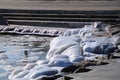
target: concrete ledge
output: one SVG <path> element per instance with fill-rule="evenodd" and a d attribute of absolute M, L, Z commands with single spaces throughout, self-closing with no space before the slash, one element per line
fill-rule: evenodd
<path fill-rule="evenodd" d="M 96 0 L 92 1 L 94 0 L 90 1 L 87 0 L 83 1 L 57 1 L 59 0 L 55 1 L 37 1 L 39 0 L 35 1 L 21 0 L 0 0 L 0 8 L 3 9 L 26 9 L 30 10 L 28 9 L 37 10 L 81 10 L 90 11 L 88 10 L 92 11 L 91 10 L 95 11 L 98 10 L 98 11 L 103 10 L 108 10 L 106 11 L 113 10 L 120 10 L 120 1 L 94 1 Z"/>

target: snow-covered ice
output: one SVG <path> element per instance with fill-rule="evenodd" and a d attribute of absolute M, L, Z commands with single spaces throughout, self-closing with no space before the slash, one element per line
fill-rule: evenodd
<path fill-rule="evenodd" d="M 87 60 L 96 60 L 96 57 L 101 57 L 106 56 L 112 53 L 117 48 L 116 46 L 118 42 L 119 41 L 113 39 L 113 37 L 103 35 L 101 36 L 97 36 L 98 33 L 106 33 L 106 24 L 100 22 L 96 22 L 92 25 L 85 25 L 85 27 L 76 29 L 71 29 L 67 30 L 64 34 L 58 37 L 56 37 L 52 40 L 50 44 L 50 48 L 48 52 L 47 51 L 46 59 L 44 60 L 40 60 L 35 63 L 36 64 L 30 64 L 32 63 L 27 64 L 22 71 L 20 70 L 16 71 L 15 69 L 9 76 L 9 79 L 13 79 L 15 80 L 20 78 L 24 80 L 24 78 L 31 79 L 36 79 L 43 76 L 49 76 L 57 74 L 60 72 L 57 68 L 61 67 L 61 68 L 75 64 L 75 63 Z M 58 31 L 54 31 L 53 34 L 56 34 L 60 33 Z M 44 32 L 45 34 L 45 31 L 41 32 L 43 33 Z"/>

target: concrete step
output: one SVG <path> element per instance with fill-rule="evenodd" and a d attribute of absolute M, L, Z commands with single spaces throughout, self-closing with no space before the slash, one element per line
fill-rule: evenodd
<path fill-rule="evenodd" d="M 34 10 L 30 9 L 32 10 L 24 9 L 0 9 L 0 13 L 25 13 L 29 14 L 27 13 L 34 14 L 120 14 L 120 11 L 118 10 L 92 10 L 94 11 L 90 10 Z"/>
<path fill-rule="evenodd" d="M 30 20 L 8 20 L 9 25 L 10 24 L 17 25 L 25 25 L 36 26 L 49 27 L 54 27 L 67 28 L 76 28 L 85 27 L 83 26 L 87 24 L 88 25 L 92 24 L 90 23 L 92 22 L 73 22 L 59 21 L 44 21 Z"/>
<path fill-rule="evenodd" d="M 81 27 L 79 23 L 80 22 L 92 22 L 96 21 L 111 22 L 119 22 L 120 20 L 120 11 L 78 11 L 62 10 L 24 10 L 8 9 L 0 9 L 0 15 L 4 16 L 8 21 L 9 24 L 26 25 L 38 26 L 57 27 Z M 72 22 L 72 26 L 71 24 Z"/>
<path fill-rule="evenodd" d="M 58 21 L 71 22 L 86 22 L 84 21 L 88 22 L 99 21 L 111 22 L 114 21 L 114 22 L 120 19 L 112 18 L 50 18 L 48 17 L 44 18 L 46 17 L 42 18 L 44 17 L 40 18 L 42 17 L 34 18 L 28 17 L 30 18 L 26 17 L 21 17 L 17 18 L 19 17 L 15 18 L 11 17 L 12 18 L 8 17 L 7 19 L 9 20 L 7 21 L 12 20 L 17 20 L 21 21 L 19 20 L 26 21 L 28 20 L 29 22 L 30 20 L 34 22 L 35 21 Z"/>
<path fill-rule="evenodd" d="M 0 15 L 2 15 L 6 17 L 12 17 L 10 16 L 14 17 L 18 16 L 16 17 L 55 17 L 62 18 L 66 17 L 75 18 L 88 18 L 86 17 L 93 18 L 103 18 L 101 17 L 106 18 L 118 18 L 120 15 L 120 14 L 37 14 L 23 13 L 0 13 Z"/>

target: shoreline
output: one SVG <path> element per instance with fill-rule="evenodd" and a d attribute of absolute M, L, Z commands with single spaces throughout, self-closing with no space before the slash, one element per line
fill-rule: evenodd
<path fill-rule="evenodd" d="M 43 80 L 44 78 L 47 79 L 52 79 L 62 75 L 63 77 L 66 76 L 73 77 L 73 80 L 75 80 L 84 79 L 89 80 L 89 76 L 91 80 L 93 79 L 94 80 L 98 78 L 101 79 L 111 80 L 115 77 L 117 76 L 116 80 L 120 76 L 116 75 L 120 73 L 119 68 L 120 64 L 119 63 L 120 59 L 120 55 L 118 52 L 117 55 L 114 51 L 114 53 L 109 52 L 112 54 L 114 54 L 113 59 L 106 60 L 108 59 L 107 54 L 104 53 L 100 51 L 101 54 L 97 53 L 94 55 L 92 57 L 91 53 L 88 52 L 88 58 L 87 55 L 84 49 L 84 53 L 87 56 L 83 55 L 80 58 L 81 52 L 82 51 L 77 51 L 80 49 L 78 45 L 81 43 L 79 43 L 80 39 L 79 38 L 83 39 L 82 38 L 81 36 L 78 36 L 83 34 L 79 34 L 76 33 L 76 31 L 81 30 L 79 29 L 74 29 L 70 31 L 73 31 L 73 34 L 69 34 L 67 34 L 70 30 L 63 35 L 63 38 L 62 36 L 60 37 L 54 38 L 50 44 L 50 48 L 46 56 L 46 59 L 43 61 L 38 60 L 36 65 L 36 62 L 33 66 L 33 64 L 29 64 L 25 66 L 23 70 L 22 69 L 20 73 L 14 75 L 14 70 L 10 76 L 9 74 L 9 79 L 17 79 L 17 78 L 24 79 L 29 79 L 27 78 L 34 79 Z M 97 38 L 97 35 L 95 39 L 98 43 L 104 40 L 107 41 L 104 43 L 104 42 L 100 44 L 103 44 L 103 45 L 107 43 L 108 42 L 107 46 L 108 45 L 112 44 L 116 44 L 118 43 L 113 43 L 110 41 L 108 40 L 112 40 L 113 37 L 109 37 L 104 35 L 102 36 Z M 61 72 L 67 69 L 71 71 L 71 67 L 74 72 L 70 72 L 74 74 L 63 75 Z M 85 67 L 83 66 L 82 61 L 86 61 L 85 62 L 88 60 L 89 61 L 93 61 L 92 64 L 88 62 L 89 63 L 86 63 Z M 92 29 L 95 30 L 93 27 L 93 26 L 91 26 L 87 27 L 90 29 L 90 32 Z M 93 42 L 86 44 L 95 44 L 94 40 Z M 81 62 L 81 64 L 78 64 L 78 67 L 76 63 L 77 63 L 78 60 L 78 63 Z M 45 74 L 49 74 L 46 76 L 41 76 Z M 68 44 L 68 46 L 64 46 L 64 44 Z M 81 72 L 76 71 L 78 68 L 80 71 Z M 73 44 L 75 40 L 76 44 L 73 45 Z M 86 27 L 82 28 L 84 29 L 88 28 Z M 61 80 L 59 77 L 57 80 Z M 64 47 L 66 51 L 62 51 L 64 50 Z M 84 70 L 88 72 L 83 72 Z M 21 76 L 24 75 L 23 77 L 18 77 Z M 57 75 L 57 73 L 59 74 L 61 75 Z M 76 35 L 77 34 L 77 35 L 75 37 L 75 33 Z M 103 50 L 105 49 L 100 48 Z M 59 62 L 59 60 L 60 60 L 62 61 Z M 77 67 L 74 69 L 72 68 Z M 91 56 L 89 56 L 90 53 Z M 100 62 L 100 63 L 97 62 L 101 61 Z M 51 72 L 50 73 L 50 74 L 47 73 Z M 59 47 L 62 46 L 61 48 Z M 39 69 L 41 70 L 36 70 Z M 74 34 L 74 30 L 75 32 Z M 84 36 L 82 37 L 84 38 Z M 69 41 L 68 39 L 69 37 Z M 84 41 L 84 39 L 82 40 Z M 92 53 L 94 54 L 94 52 Z M 55 54 L 56 52 L 56 56 Z M 72 54 L 72 56 L 70 55 Z M 75 59 L 74 57 L 75 55 Z M 105 61 L 104 59 L 105 57 Z M 75 63 L 75 67 L 74 65 Z M 34 74 L 33 72 L 34 70 Z M 51 73 L 51 77 L 50 75 Z M 70 48 L 72 49 L 69 49 Z M 71 52 L 72 50 L 72 53 Z M 89 58 L 90 57 L 92 58 Z M 58 60 L 58 63 L 57 61 Z"/>

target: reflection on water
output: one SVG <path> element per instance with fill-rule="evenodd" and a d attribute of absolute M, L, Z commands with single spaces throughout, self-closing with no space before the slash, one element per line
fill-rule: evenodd
<path fill-rule="evenodd" d="M 35 62 L 40 59 L 44 59 L 47 51 L 48 51 L 49 47 L 49 43 L 52 38 L 45 37 L 31 36 L 27 35 L 21 36 L 17 36 L 13 35 L 15 36 L 7 35 L 0 35 L 0 80 L 8 80 L 7 77 L 14 68 L 19 68 L 23 66 L 27 63 L 31 63 Z"/>

